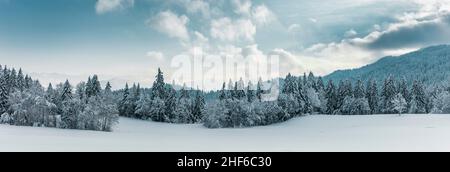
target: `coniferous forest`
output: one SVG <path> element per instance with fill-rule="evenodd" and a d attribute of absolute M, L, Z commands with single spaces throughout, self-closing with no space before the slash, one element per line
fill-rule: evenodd
<path fill-rule="evenodd" d="M 264 101 L 262 94 L 268 91 L 267 83 L 260 80 L 255 84 L 249 81 L 246 85 L 242 79 L 236 82 L 223 83 L 221 90 L 206 93 L 197 89 L 190 89 L 184 86 L 179 90 L 175 90 L 173 85 L 166 84 L 162 70 L 158 69 L 153 85 L 149 88 L 142 88 L 139 84 L 127 85 L 122 89 L 113 91 L 109 82 L 102 88 L 97 74 L 88 78 L 86 82 L 79 83 L 74 86 L 67 80 L 54 86 L 50 83 L 45 89 L 38 81 L 23 73 L 22 69 L 17 70 L 5 66 L 1 68 L 0 81 L 0 122 L 12 125 L 107 131 L 112 131 L 114 125 L 119 122 L 119 116 L 159 122 L 176 123 L 203 123 L 206 128 L 228 128 L 267 125 L 284 121 L 297 116 L 317 114 L 340 115 L 409 114 L 450 113 L 450 88 L 446 86 L 428 86 L 419 81 L 414 81 L 410 85 L 405 79 L 388 76 L 382 83 L 378 83 L 374 80 L 362 81 L 339 80 L 339 82 L 325 81 L 311 73 L 300 76 L 287 75 L 284 79 L 280 79 L 281 86 L 278 98 L 274 101 Z M 205 100 L 205 94 L 212 98 Z"/>

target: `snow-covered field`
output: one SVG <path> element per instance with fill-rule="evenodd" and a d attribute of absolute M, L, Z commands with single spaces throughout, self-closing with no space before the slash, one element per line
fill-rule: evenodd
<path fill-rule="evenodd" d="M 340 116 L 310 115 L 312 116 L 299 117 L 283 123 L 266 126 L 241 129 L 208 129 L 200 125 L 183 125 L 159 123 L 122 118 L 115 131 L 110 133 L 104 132 L 69 130 L 46 128 L 20 127 L 5 125 L 0 125 L 0 151 L 262 151 L 266 152 L 279 151 L 450 151 L 450 115 L 402 115 Z"/>

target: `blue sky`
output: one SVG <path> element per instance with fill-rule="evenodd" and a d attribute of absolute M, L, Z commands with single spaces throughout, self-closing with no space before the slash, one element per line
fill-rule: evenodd
<path fill-rule="evenodd" d="M 172 0 L 0 0 L 0 63 L 16 67 L 22 67 L 29 73 L 41 79 L 43 83 L 58 81 L 66 77 L 80 80 L 90 74 L 96 73 L 107 80 L 114 80 L 119 86 L 125 82 L 137 82 L 151 84 L 156 67 L 162 67 L 169 76 L 175 70 L 169 66 L 171 57 L 178 54 L 189 52 L 193 49 L 200 49 L 205 54 L 233 53 L 250 54 L 276 54 L 281 56 L 281 75 L 290 72 L 298 75 L 310 70 L 323 76 L 337 69 L 353 68 L 370 63 L 385 55 L 396 55 L 432 45 L 450 43 L 450 1 L 393 0 L 324 0 L 320 1 L 310 0 Z"/>

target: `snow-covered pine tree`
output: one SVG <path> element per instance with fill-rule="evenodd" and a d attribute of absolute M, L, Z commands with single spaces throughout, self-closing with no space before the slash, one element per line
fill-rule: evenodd
<path fill-rule="evenodd" d="M 262 87 L 262 80 L 260 77 L 257 84 L 256 93 L 256 98 L 260 103 L 262 100 L 262 96 L 263 92 Z"/>
<path fill-rule="evenodd" d="M 186 84 L 183 84 L 183 86 L 181 90 L 180 91 L 180 96 L 179 97 L 180 99 L 183 98 L 189 99 L 190 97 L 189 91 L 187 89 Z"/>
<path fill-rule="evenodd" d="M 316 90 L 317 91 L 318 89 L 316 81 L 316 78 L 313 73 L 314 72 L 310 72 L 308 75 L 307 81 L 307 85 L 312 88 Z"/>
<path fill-rule="evenodd" d="M 12 68 L 10 74 L 9 73 L 8 84 L 10 85 L 8 85 L 10 89 L 10 92 L 16 91 L 14 90 L 17 89 L 16 85 L 17 77 L 17 73 L 15 69 L 16 68 Z"/>
<path fill-rule="evenodd" d="M 116 108 L 117 111 L 117 104 L 115 100 L 113 99 L 115 99 L 110 82 L 107 82 L 104 90 L 102 91 L 104 92 L 100 95 L 102 95 L 101 98 L 102 96 L 102 101 L 105 101 L 105 103 L 110 104 Z"/>
<path fill-rule="evenodd" d="M 27 75 L 26 74 L 24 81 L 25 79 L 25 88 L 28 89 L 30 88 L 32 84 L 32 80 L 31 77 L 30 77 Z"/>
<path fill-rule="evenodd" d="M 76 97 L 79 99 L 83 102 L 87 102 L 88 100 L 87 101 L 86 88 L 86 84 L 85 82 L 81 82 L 77 84 L 75 90 Z"/>
<path fill-rule="evenodd" d="M 247 93 L 246 95 L 247 97 L 247 101 L 249 102 L 253 102 L 256 98 L 255 92 L 253 87 L 254 87 L 251 81 L 249 81 L 247 87 L 247 91 L 246 89 Z"/>
<path fill-rule="evenodd" d="M 0 75 L 0 115 L 4 113 L 8 110 L 8 98 L 9 96 L 8 87 L 5 75 L 3 74 L 4 75 Z"/>
<path fill-rule="evenodd" d="M 375 114 L 379 112 L 379 100 L 377 82 L 374 80 L 372 79 L 371 78 L 367 84 L 366 89 L 366 97 L 368 101 L 369 107 L 371 111 L 370 113 L 373 114 Z"/>
<path fill-rule="evenodd" d="M 327 107 L 325 113 L 328 114 L 335 114 L 335 112 L 337 108 L 337 97 L 336 88 L 333 83 L 333 81 L 329 80 L 327 86 L 325 95 L 326 95 L 327 102 L 326 107 Z"/>
<path fill-rule="evenodd" d="M 177 122 L 175 121 L 176 117 L 176 114 L 175 114 L 177 99 L 176 94 L 176 90 L 171 87 L 173 86 L 169 86 L 166 88 L 166 92 L 167 96 L 165 100 L 164 99 L 165 105 L 165 111 L 167 119 L 164 120 L 167 122 Z"/>
<path fill-rule="evenodd" d="M 200 122 L 203 118 L 203 111 L 205 106 L 205 102 L 203 92 L 199 90 L 196 90 L 196 93 L 195 98 L 193 102 L 192 115 L 192 121 L 193 123 Z"/>
<path fill-rule="evenodd" d="M 112 87 L 109 81 L 106 83 L 106 85 L 104 91 L 105 94 L 108 94 L 112 93 Z"/>
<path fill-rule="evenodd" d="M 339 83 L 338 89 L 337 92 L 337 109 L 343 110 L 341 109 L 344 103 L 345 98 L 348 97 L 353 97 L 352 89 L 352 85 L 350 81 L 348 80 L 342 81 L 342 79 Z"/>
<path fill-rule="evenodd" d="M 365 93 L 364 86 L 361 80 L 357 80 L 355 87 L 353 92 L 354 98 L 363 98 L 365 97 Z"/>
<path fill-rule="evenodd" d="M 403 97 L 407 103 L 409 103 L 411 98 L 408 88 L 406 79 L 405 78 L 401 79 L 398 83 L 397 90 L 398 88 L 398 93 L 400 93 Z"/>
<path fill-rule="evenodd" d="M 320 75 L 317 80 L 316 87 L 317 85 L 317 90 L 315 91 L 321 92 L 319 91 L 324 91 L 325 89 L 325 87 L 323 79 Z"/>
<path fill-rule="evenodd" d="M 405 99 L 403 97 L 401 93 L 398 93 L 392 98 L 391 103 L 392 107 L 392 111 L 394 111 L 398 113 L 400 115 L 404 112 L 405 112 L 407 108 L 407 104 Z"/>
<path fill-rule="evenodd" d="M 411 113 L 426 113 L 427 111 L 426 109 L 427 103 L 426 99 L 427 100 L 424 88 L 423 87 L 422 83 L 416 80 L 413 83 L 411 90 L 411 99 L 409 111 Z"/>
<path fill-rule="evenodd" d="M 129 103 L 128 101 L 130 96 L 130 92 L 129 88 L 128 83 L 126 83 L 125 88 L 124 87 L 122 98 L 118 105 L 119 115 L 122 116 L 127 116 Z"/>
<path fill-rule="evenodd" d="M 163 100 L 166 98 L 165 85 L 163 73 L 160 69 L 159 67 L 158 69 L 158 73 L 155 78 L 156 78 L 155 82 L 153 83 L 152 90 L 152 99 L 155 98 L 159 98 Z"/>
<path fill-rule="evenodd" d="M 49 84 L 46 91 L 45 96 L 48 101 L 56 105 L 58 104 L 59 106 L 58 101 L 59 103 L 58 95 L 57 91 L 54 89 L 51 83 L 49 83 Z"/>
<path fill-rule="evenodd" d="M 222 88 L 219 93 L 219 100 L 223 101 L 223 100 L 227 99 L 227 96 L 225 88 L 226 85 L 224 81 Z"/>
<path fill-rule="evenodd" d="M 91 89 L 93 89 L 93 85 L 91 77 L 89 76 L 87 81 L 85 85 L 84 91 L 85 91 L 86 100 L 86 102 L 88 98 L 93 94 L 93 90 Z"/>
<path fill-rule="evenodd" d="M 16 88 L 21 91 L 24 91 L 25 87 L 25 81 L 22 69 L 19 69 L 19 71 L 17 75 L 16 82 Z"/>
<path fill-rule="evenodd" d="M 282 87 L 282 93 L 287 94 L 296 94 L 297 92 L 297 87 L 298 89 L 297 82 L 296 83 L 295 79 L 289 72 L 284 81 L 283 89 Z"/>
<path fill-rule="evenodd" d="M 100 95 L 102 90 L 100 82 L 97 75 L 93 75 L 92 80 L 91 91 L 91 95 L 88 95 L 88 97 L 92 96 L 96 96 Z"/>
<path fill-rule="evenodd" d="M 129 100 L 127 100 L 128 104 L 127 111 L 128 117 L 132 117 L 137 118 L 138 115 L 136 114 L 137 102 L 139 101 L 141 92 L 140 85 L 140 84 L 137 85 L 135 84 L 134 83 L 130 93 Z"/>
<path fill-rule="evenodd" d="M 63 85 L 62 91 L 61 94 L 60 101 L 62 102 L 72 99 L 73 95 L 72 94 L 72 87 L 68 80 L 67 79 Z"/>
<path fill-rule="evenodd" d="M 382 102 L 382 106 L 381 108 L 382 112 L 387 113 L 385 114 L 395 113 L 397 113 L 392 110 L 392 101 L 393 97 L 397 94 L 397 90 L 395 84 L 395 79 L 392 77 L 394 76 L 389 76 L 389 77 L 385 79 L 384 84 L 382 88 L 381 96 Z"/>
<path fill-rule="evenodd" d="M 236 97 L 237 99 L 242 100 L 246 97 L 245 90 L 245 86 L 244 82 L 242 78 L 240 78 L 239 82 L 238 80 L 236 87 L 237 85 Z"/>
<path fill-rule="evenodd" d="M 175 108 L 175 117 L 174 122 L 177 123 L 190 123 L 190 120 L 192 116 L 191 109 L 192 111 L 192 101 L 186 89 L 185 90 L 184 86 L 177 101 Z"/>

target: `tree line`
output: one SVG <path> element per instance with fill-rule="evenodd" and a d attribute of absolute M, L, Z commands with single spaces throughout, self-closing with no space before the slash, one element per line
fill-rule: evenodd
<path fill-rule="evenodd" d="M 113 93 L 111 89 L 111 85 L 107 83 L 105 89 L 102 89 L 97 76 L 89 77 L 88 81 L 79 83 L 74 90 L 68 80 L 53 87 L 51 83 L 46 89 L 40 84 L 38 80 L 34 80 L 26 74 L 24 77 L 21 69 L 17 72 L 14 68 L 10 69 L 0 66 L 0 115 L 1 113 L 0 122 L 12 125 L 27 126 L 49 127 L 90 130 L 111 131 L 113 127 L 118 121 L 118 116 L 116 110 L 116 105 L 113 100 Z"/>
<path fill-rule="evenodd" d="M 232 127 L 241 127 L 272 124 L 273 123 L 284 121 L 293 117 L 305 114 L 353 115 L 388 114 L 398 114 L 407 113 L 414 114 L 437 113 L 450 113 L 450 87 L 444 86 L 425 87 L 421 81 L 413 81 L 412 85 L 408 85 L 405 79 L 396 79 L 391 76 L 385 78 L 383 83 L 379 85 L 375 80 L 370 80 L 365 83 L 360 80 L 353 83 L 349 80 L 340 80 L 337 84 L 330 80 L 326 84 L 321 77 L 315 77 L 311 71 L 308 75 L 298 76 L 298 77 L 288 74 L 285 78 L 281 80 L 281 92 L 276 101 L 261 101 L 261 94 L 267 90 L 262 89 L 262 81 L 260 80 L 255 88 L 250 81 L 245 88 L 242 79 L 234 84 L 230 82 L 227 89 L 224 82 L 222 89 L 218 94 L 218 101 L 209 102 L 206 108 L 206 116 L 204 121 L 204 125 L 211 128 Z"/>
<path fill-rule="evenodd" d="M 175 90 L 173 86 L 165 83 L 163 73 L 159 68 L 155 80 L 155 81 L 150 89 L 142 89 L 139 84 L 134 84 L 130 89 L 127 83 L 124 89 L 119 91 L 122 95 L 118 103 L 118 111 L 121 116 L 154 121 L 158 122 L 179 123 L 196 123 L 201 122 L 204 116 L 204 108 L 205 104 L 204 93 L 199 90 L 188 90 L 185 85 L 181 90 Z"/>

